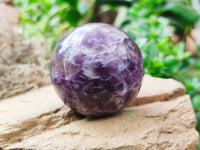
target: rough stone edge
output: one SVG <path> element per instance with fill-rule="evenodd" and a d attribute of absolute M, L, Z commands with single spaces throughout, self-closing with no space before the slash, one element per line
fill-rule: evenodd
<path fill-rule="evenodd" d="M 185 95 L 185 89 L 179 88 L 173 92 L 169 93 L 162 94 L 154 96 L 148 97 L 136 97 L 128 106 L 128 107 L 137 106 L 138 106 L 146 104 L 153 103 L 159 101 L 166 101 L 171 100 L 178 97 Z"/>
<path fill-rule="evenodd" d="M 196 137 L 197 138 L 193 137 L 193 140 L 189 140 L 188 142 L 190 143 L 186 144 L 188 146 L 183 148 L 186 150 L 191 150 L 191 149 L 195 150 L 196 147 L 197 149 L 198 144 L 197 144 L 199 141 L 197 137 L 198 136 L 199 138 L 199 135 L 197 131 L 195 130 L 195 126 L 196 122 L 193 122 L 191 125 L 191 129 L 195 131 L 195 133 L 194 133 Z M 142 145 L 137 146 L 137 147 L 133 145 L 134 146 L 127 145 L 123 145 L 125 146 L 115 147 L 111 149 L 117 150 L 121 150 L 119 149 L 127 150 L 125 149 L 130 150 L 128 149 L 133 150 L 141 150 L 145 148 L 141 147 L 140 146 Z M 102 149 L 101 145 L 100 147 L 94 148 L 88 148 L 90 149 L 86 148 L 85 150 L 103 150 L 105 149 Z M 190 99 L 188 95 L 184 95 L 183 97 L 187 97 L 189 98 L 188 101 L 190 104 L 192 108 L 192 105 L 190 101 Z M 105 150 L 106 150 L 111 150 L 108 146 Z M 152 147 L 147 149 L 150 149 L 148 150 L 152 149 Z"/>
<path fill-rule="evenodd" d="M 183 84 L 180 82 L 174 79 L 170 78 L 164 78 L 154 77 L 150 75 L 146 74 L 145 74 L 143 78 L 143 81 L 145 80 L 144 78 L 153 78 L 153 80 L 157 79 L 161 80 L 165 80 L 165 81 L 169 80 L 175 84 L 176 82 L 177 86 L 179 83 L 179 88 L 178 88 L 175 90 L 171 92 L 167 92 L 163 94 L 151 96 L 143 97 L 138 96 L 140 95 L 140 91 L 139 92 L 136 98 L 134 99 L 133 100 L 128 106 L 128 107 L 137 106 L 143 105 L 156 102 L 161 101 L 166 101 L 174 99 L 181 96 L 185 95 L 186 91 L 186 90 Z M 140 90 L 142 89 L 142 85 L 141 88 Z"/>
<path fill-rule="evenodd" d="M 74 113 L 69 107 L 65 106 L 50 112 L 37 116 L 33 118 L 29 118 L 29 119 L 19 124 L 17 124 L 14 126 L 10 126 L 10 129 L 16 128 L 14 130 L 8 133 L 2 134 L 0 135 L 0 139 L 5 139 L 0 141 L 0 145 L 6 145 L 2 147 L 4 147 L 8 144 L 10 144 L 18 142 L 23 139 L 24 135 L 28 134 L 26 133 L 29 132 L 33 133 L 28 135 L 30 135 L 32 136 L 39 133 L 41 130 L 41 129 L 38 129 L 38 124 L 44 124 L 44 129 L 42 129 L 44 131 L 46 131 L 61 127 L 61 126 L 69 124 L 74 121 L 80 120 L 84 117 L 78 114 Z M 59 119 L 63 119 L 66 121 L 64 121 L 61 123 L 60 124 Z M 23 128 L 21 128 L 21 124 L 23 124 Z M 47 126 L 48 123 L 48 129 L 46 128 Z M 6 139 L 6 144 L 4 143 L 5 141 Z M 61 116 L 60 114 L 61 112 Z M 47 116 L 49 117 L 46 117 Z M 55 123 L 56 122 L 58 123 Z M 27 139 L 27 136 L 26 137 Z M 10 138 L 11 137 L 13 138 Z"/>

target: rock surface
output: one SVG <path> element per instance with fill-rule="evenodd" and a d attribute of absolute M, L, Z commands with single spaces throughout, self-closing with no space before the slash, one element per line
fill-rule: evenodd
<path fill-rule="evenodd" d="M 143 79 L 143 83 L 140 91 L 136 99 L 129 104 L 129 106 L 137 105 L 141 105 L 158 101 L 168 100 L 185 94 L 185 89 L 183 85 L 179 82 L 175 80 L 171 79 L 164 79 L 151 77 L 150 75 L 146 75 Z"/>
<path fill-rule="evenodd" d="M 88 150 L 95 149 L 100 150 L 104 149 L 109 150 L 114 149 L 118 150 L 122 149 L 141 150 L 145 149 L 150 150 L 154 149 L 157 150 L 165 149 L 170 150 L 181 150 L 185 149 L 190 150 L 196 150 L 198 143 L 199 136 L 197 131 L 195 129 L 196 121 L 189 96 L 184 94 L 185 88 L 178 82 L 171 79 L 164 79 L 156 78 L 146 75 L 143 82 L 139 95 L 132 104 L 127 108 L 116 114 L 107 118 L 95 119 L 84 118 L 73 113 L 56 95 L 52 86 L 45 87 L 38 90 L 33 91 L 14 97 L 0 101 L 0 146 L 4 148 L 15 148 L 48 149 L 73 149 Z"/>
<path fill-rule="evenodd" d="M 0 0 L 0 30 L 5 31 L 11 31 L 13 28 L 14 27 L 18 24 L 20 16 L 19 10 L 16 8 L 7 4 L 3 3 Z"/>

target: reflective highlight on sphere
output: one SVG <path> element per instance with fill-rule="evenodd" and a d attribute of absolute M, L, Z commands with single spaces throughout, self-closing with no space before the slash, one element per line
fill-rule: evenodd
<path fill-rule="evenodd" d="M 50 68 L 51 79 L 56 91 L 62 100 L 74 111 L 83 115 L 88 116 L 97 117 L 109 115 L 117 112 L 127 106 L 136 96 L 140 88 L 143 75 L 144 75 L 144 68 L 141 53 L 138 47 L 132 39 L 124 32 L 120 29 L 108 24 L 100 23 L 91 23 L 79 27 L 73 30 L 64 37 L 56 47 L 51 59 Z"/>

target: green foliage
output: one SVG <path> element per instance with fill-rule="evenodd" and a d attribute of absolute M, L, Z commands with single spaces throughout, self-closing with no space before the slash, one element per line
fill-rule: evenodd
<path fill-rule="evenodd" d="M 199 111 L 200 111 L 200 95 L 195 95 L 193 98 L 192 105 L 193 103 L 194 110 Z"/>
<path fill-rule="evenodd" d="M 132 4 L 132 0 L 96 0 L 96 3 L 99 4 L 105 4 L 114 5 L 118 5 L 131 6 Z"/>
<path fill-rule="evenodd" d="M 194 25 L 199 18 L 199 14 L 190 6 L 183 3 L 178 2 L 174 2 L 172 1 L 170 2 L 169 2 L 163 6 L 160 10 L 162 13 L 167 12 L 171 12 L 177 20 L 175 21 L 182 23 L 180 24 L 190 25 Z"/>
<path fill-rule="evenodd" d="M 185 32 L 184 29 L 189 29 L 185 27 L 192 26 L 199 20 L 200 16 L 191 6 L 190 4 L 190 0 L 172 0 L 168 2 L 169 1 L 159 0 L 155 1 L 151 0 L 141 0 L 139 1 L 135 0 L 131 3 L 134 4 L 142 6 L 141 8 L 136 8 L 136 11 L 134 12 L 136 16 L 139 15 L 135 12 L 137 12 L 137 9 L 141 9 L 140 13 L 142 13 L 142 16 L 147 17 L 152 15 L 152 14 L 160 16 L 164 16 L 168 18 L 171 24 L 174 24 L 172 25 L 176 26 L 177 32 Z M 106 0 L 109 1 L 113 1 L 111 0 Z M 103 1 L 105 0 L 101 0 Z M 124 0 L 120 0 L 122 1 Z"/>
<path fill-rule="evenodd" d="M 25 32 L 28 37 L 32 37 L 33 36 L 37 38 L 41 38 L 46 39 L 47 43 L 51 45 L 51 49 L 53 49 L 55 45 L 66 33 L 69 30 L 80 25 L 82 20 L 84 19 L 91 6 L 95 3 L 93 2 L 89 4 L 87 3 L 82 3 L 77 0 L 25 0 L 23 1 L 19 0 L 15 0 L 15 4 L 20 7 L 21 15 L 20 23 L 22 28 Z"/>
<path fill-rule="evenodd" d="M 158 9 L 158 13 L 166 17 L 168 17 L 172 25 L 174 25 L 176 28 L 176 32 L 180 33 L 178 34 L 186 33 L 184 34 L 189 34 L 192 26 L 199 20 L 200 16 L 188 3 L 182 0 L 183 1 L 178 1 L 172 0 L 172 1 L 165 3 L 162 7 Z"/>
<path fill-rule="evenodd" d="M 172 19 L 176 19 L 176 23 L 180 21 L 182 31 L 185 32 L 182 34 L 188 34 L 187 30 L 191 28 L 198 21 L 199 15 L 191 7 L 188 2 L 178 1 L 175 2 L 171 1 L 166 4 L 161 0 L 157 1 L 149 0 L 142 0 L 136 3 L 129 9 L 128 13 L 128 17 L 122 22 L 121 26 L 136 42 L 139 46 L 142 51 L 145 67 L 145 72 L 152 75 L 157 77 L 172 78 L 176 79 L 180 81 L 186 86 L 187 92 L 191 97 L 193 106 L 196 113 L 197 121 L 197 129 L 200 133 L 200 62 L 199 55 L 197 58 L 193 58 L 190 53 L 185 51 L 185 40 L 175 44 L 171 41 L 171 36 L 181 27 L 176 25 L 172 26 L 173 22 Z M 165 12 L 171 12 L 172 16 L 166 16 Z M 159 7 L 163 9 L 157 8 Z"/>

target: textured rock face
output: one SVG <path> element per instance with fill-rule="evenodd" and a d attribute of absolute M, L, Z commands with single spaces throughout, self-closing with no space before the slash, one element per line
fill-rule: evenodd
<path fill-rule="evenodd" d="M 69 33 L 57 46 L 51 59 L 51 78 L 57 92 L 63 101 L 71 107 L 74 111 L 87 116 L 102 116 L 115 113 L 128 105 L 137 94 L 141 85 L 141 81 L 144 73 L 143 60 L 139 49 L 132 39 L 124 32 L 120 29 L 110 25 L 101 23 L 91 23 L 79 27 Z"/>
<path fill-rule="evenodd" d="M 98 119 L 89 119 L 78 116 L 71 111 L 57 96 L 52 86 L 46 87 L 18 96 L 0 101 L 0 146 L 7 149 L 10 148 L 17 148 L 46 149 L 53 150 L 57 149 L 62 150 L 68 149 L 83 150 L 103 150 L 101 149 L 109 150 L 113 149 L 120 150 L 128 149 L 135 150 L 160 150 L 164 149 L 169 150 L 196 150 L 198 143 L 199 136 L 197 131 L 195 129 L 196 122 L 189 96 L 184 95 L 185 88 L 179 83 L 171 79 L 164 79 L 154 78 L 145 75 L 141 89 L 136 100 L 138 99 L 137 106 L 131 106 L 110 117 Z M 145 86 L 152 82 L 157 83 L 150 86 Z M 156 88 L 158 95 L 151 90 Z M 146 100 L 145 105 L 143 105 L 142 99 Z M 184 94 L 179 94 L 181 90 Z M 167 82 L 169 84 L 163 84 Z M 179 91 L 177 96 L 177 91 Z"/>
<path fill-rule="evenodd" d="M 178 97 L 185 94 L 185 89 L 183 85 L 179 82 L 172 79 L 161 79 L 161 77 L 158 81 L 158 78 L 154 78 L 147 74 L 143 80 L 143 83 L 140 91 L 136 99 L 129 104 L 129 106 L 140 105 L 141 105 L 158 101 L 162 101 Z"/>
<path fill-rule="evenodd" d="M 2 4 L 0 0 L 0 30 L 5 31 L 9 31 L 18 24 L 20 16 L 19 12 L 17 8 L 11 6 L 4 3 L 3 2 Z"/>

